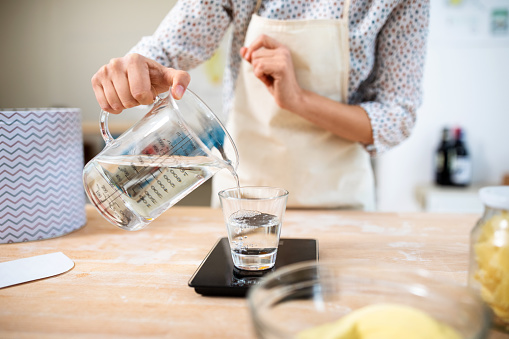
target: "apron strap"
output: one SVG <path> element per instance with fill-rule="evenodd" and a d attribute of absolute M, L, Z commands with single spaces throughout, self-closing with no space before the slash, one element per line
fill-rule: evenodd
<path fill-rule="evenodd" d="M 343 19 L 348 20 L 349 13 L 350 1 L 351 0 L 344 0 L 344 6 L 342 16 Z M 260 0 L 257 1 L 261 2 Z"/>
<path fill-rule="evenodd" d="M 254 12 L 256 14 L 258 14 L 258 12 L 261 6 L 262 0 L 257 0 L 256 6 Z"/>

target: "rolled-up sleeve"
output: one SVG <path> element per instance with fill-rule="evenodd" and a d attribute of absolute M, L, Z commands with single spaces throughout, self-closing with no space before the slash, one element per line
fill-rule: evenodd
<path fill-rule="evenodd" d="M 429 21 L 429 1 L 410 0 L 402 2 L 394 9 L 377 37 L 376 57 L 374 73 L 370 81 L 364 88 L 365 95 L 369 100 L 360 103 L 370 118 L 373 134 L 374 143 L 365 147 L 373 157 L 385 152 L 409 137 L 416 121 L 416 112 L 421 103 L 422 97 L 422 81 Z"/>
<path fill-rule="evenodd" d="M 230 1 L 201 0 L 179 0 L 163 20 L 153 35 L 144 37 L 128 53 L 137 53 L 154 60 L 165 66 L 183 70 L 190 70 L 210 58 L 218 47 L 231 21 L 231 5 Z"/>

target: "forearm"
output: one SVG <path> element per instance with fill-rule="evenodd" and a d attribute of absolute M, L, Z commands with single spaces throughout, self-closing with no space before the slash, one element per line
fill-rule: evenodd
<path fill-rule="evenodd" d="M 287 108 L 292 112 L 302 117 L 316 125 L 333 133 L 347 140 L 361 143 L 365 145 L 371 145 L 373 142 L 373 134 L 370 120 L 365 110 L 361 106 L 344 104 L 319 95 L 319 94 L 310 91 L 302 90 L 301 94 L 295 104 Z"/>

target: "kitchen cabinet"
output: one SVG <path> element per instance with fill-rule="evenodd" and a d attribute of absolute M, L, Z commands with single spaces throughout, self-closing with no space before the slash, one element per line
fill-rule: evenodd
<path fill-rule="evenodd" d="M 483 185 L 478 184 L 467 187 L 438 186 L 434 185 L 421 185 L 416 187 L 416 198 L 420 205 L 423 211 L 434 213 L 475 213 L 480 215 L 483 211 L 484 207 L 479 197 L 478 193 L 479 189 L 485 186 L 491 186 L 487 184 Z"/>

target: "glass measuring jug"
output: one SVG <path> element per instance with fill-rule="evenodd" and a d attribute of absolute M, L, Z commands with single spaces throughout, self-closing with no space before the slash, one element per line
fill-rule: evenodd
<path fill-rule="evenodd" d="M 85 190 L 91 202 L 106 220 L 123 229 L 132 231 L 141 229 L 223 168 L 227 168 L 234 173 L 238 163 L 238 155 L 236 147 L 225 128 L 211 110 L 188 88 L 180 100 L 175 100 L 168 92 L 158 97 L 149 112 L 140 120 L 115 140 L 108 130 L 108 113 L 101 110 L 100 125 L 102 135 L 106 145 L 103 150 L 86 165 L 83 172 L 83 179 Z"/>

